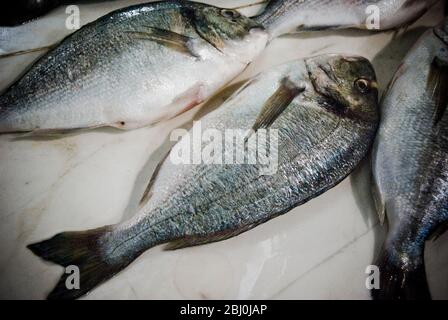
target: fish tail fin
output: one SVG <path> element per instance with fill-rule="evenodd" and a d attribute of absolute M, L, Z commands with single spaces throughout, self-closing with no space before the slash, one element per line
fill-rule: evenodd
<path fill-rule="evenodd" d="M 47 298 L 48 299 L 75 299 L 85 294 L 98 285 L 107 280 L 124 268 L 136 258 L 131 255 L 124 259 L 108 259 L 108 254 L 107 245 L 104 241 L 111 232 L 113 232 L 111 226 L 86 231 L 76 232 L 66 232 L 60 233 L 49 239 L 36 243 L 27 246 L 33 253 L 42 258 L 60 265 L 66 268 L 65 272 L 61 277 L 59 281 Z M 79 286 L 70 285 L 71 275 L 75 269 L 79 270 L 78 279 Z"/>
<path fill-rule="evenodd" d="M 421 262 L 412 265 L 412 267 L 406 265 L 399 260 L 392 258 L 390 251 L 383 249 L 383 250 L 376 262 L 380 273 L 380 289 L 372 289 L 371 293 L 373 300 L 430 300 L 431 297 L 427 281 L 425 268 L 423 260 L 423 250 L 421 254 L 421 259 L 416 259 Z"/>

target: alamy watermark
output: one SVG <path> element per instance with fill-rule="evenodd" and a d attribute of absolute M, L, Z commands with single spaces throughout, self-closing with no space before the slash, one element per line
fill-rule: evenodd
<path fill-rule="evenodd" d="M 212 128 L 202 129 L 201 121 L 195 121 L 191 132 L 184 129 L 175 129 L 170 136 L 170 141 L 178 142 L 173 148 L 170 154 L 170 160 L 174 165 L 185 164 L 207 164 L 224 165 L 243 164 L 256 165 L 259 170 L 259 175 L 272 175 L 276 173 L 278 168 L 278 129 L 259 129 L 256 131 L 244 129 L 226 129 L 223 131 Z"/>

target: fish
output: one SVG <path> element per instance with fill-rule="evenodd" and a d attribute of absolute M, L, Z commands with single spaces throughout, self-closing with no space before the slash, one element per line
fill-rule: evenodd
<path fill-rule="evenodd" d="M 26 132 L 34 134 L 45 134 L 57 132 L 108 126 L 123 129 L 135 129 L 171 118 L 190 109 L 206 100 L 243 71 L 261 52 L 267 44 L 267 34 L 260 25 L 234 10 L 220 8 L 204 4 L 186 1 L 163 1 L 132 6 L 114 11 L 83 27 L 67 37 L 57 46 L 42 57 L 16 82 L 9 87 L 0 97 L 0 133 Z"/>
<path fill-rule="evenodd" d="M 116 0 L 16 0 L 13 2 L 9 2 L 0 4 L 0 26 L 11 27 L 27 23 L 48 13 L 59 6 L 66 5 L 70 5 L 78 3 L 82 4 L 106 2 Z M 238 9 L 252 6 L 256 4 L 240 5 Z"/>
<path fill-rule="evenodd" d="M 421 37 L 402 62 L 383 97 L 381 105 L 381 123 L 373 150 L 372 167 L 374 182 L 372 191 L 381 222 L 388 221 L 388 230 L 386 238 L 375 264 L 379 269 L 379 279 L 380 289 L 372 289 L 371 294 L 374 299 L 430 299 L 431 296 L 427 281 L 424 260 L 424 247 L 427 240 L 436 238 L 446 229 L 448 220 L 448 114 L 447 110 L 448 96 L 448 19 L 443 25 L 429 30 Z"/>
<path fill-rule="evenodd" d="M 62 276 L 57 285 L 49 295 L 48 299 L 72 299 L 80 297 L 122 270 L 145 251 L 157 245 L 165 244 L 165 250 L 174 250 L 228 239 L 281 215 L 319 195 L 342 181 L 365 156 L 373 142 L 379 119 L 377 83 L 374 70 L 369 61 L 363 57 L 333 54 L 292 61 L 265 71 L 249 80 L 218 108 L 212 111 L 195 123 L 190 131 L 184 133 L 155 171 L 144 194 L 140 208 L 133 218 L 121 223 L 86 231 L 60 233 L 49 239 L 27 246 L 33 253 L 44 259 L 63 266 L 75 265 L 80 269 L 80 290 L 69 290 L 65 287 L 66 275 Z M 250 155 L 257 152 L 270 160 L 265 162 L 263 156 L 250 162 Z M 193 154 L 193 159 L 183 156 Z M 199 153 L 202 159 L 194 159 Z M 176 136 L 181 132 L 172 132 Z"/>
<path fill-rule="evenodd" d="M 435 4 L 438 0 L 319 0 L 315 1 L 305 0 L 270 0 L 262 13 L 253 18 L 255 20 L 265 26 L 272 38 L 286 34 L 307 31 L 334 29 L 359 29 L 386 30 L 399 28 L 411 24 L 424 14 L 429 8 Z M 377 19 L 378 24 L 375 24 L 373 19 Z"/>

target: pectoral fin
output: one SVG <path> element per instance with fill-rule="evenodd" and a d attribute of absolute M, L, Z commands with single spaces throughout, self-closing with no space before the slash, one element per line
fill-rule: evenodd
<path fill-rule="evenodd" d="M 153 27 L 146 27 L 144 31 L 128 31 L 127 33 L 131 34 L 135 39 L 138 39 L 152 41 L 176 51 L 198 58 L 199 57 L 192 48 L 191 43 L 192 38 L 169 30 L 161 29 Z"/>
<path fill-rule="evenodd" d="M 268 128 L 280 115 L 291 103 L 299 94 L 305 90 L 305 87 L 299 86 L 294 83 L 288 78 L 284 78 L 281 83 L 280 87 L 276 91 L 265 103 L 252 128 L 254 132 L 261 128 Z"/>
<path fill-rule="evenodd" d="M 437 57 L 435 57 L 431 64 L 430 70 L 428 78 L 427 87 L 428 92 L 435 105 L 434 114 L 434 126 L 437 126 L 440 121 L 444 116 L 445 112 L 447 108 L 448 100 L 448 63 L 445 61 Z"/>

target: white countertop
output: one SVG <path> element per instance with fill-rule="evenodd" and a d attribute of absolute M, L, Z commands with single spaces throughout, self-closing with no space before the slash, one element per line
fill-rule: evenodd
<path fill-rule="evenodd" d="M 332 190 L 284 215 L 232 239 L 207 245 L 167 252 L 158 247 L 149 250 L 118 275 L 92 291 L 85 299 L 351 299 L 369 299 L 369 293 L 365 286 L 365 268 L 372 263 L 376 251 L 384 240 L 384 227 L 380 227 L 370 199 L 369 166 L 365 162 L 353 174 Z M 14 139 L 14 135 L 0 135 L 0 298 L 12 299 L 21 298 L 42 299 L 52 289 L 62 272 L 62 267 L 40 260 L 25 248 L 27 244 L 48 238 L 61 231 L 88 229 L 119 222 L 134 213 L 138 201 L 155 166 L 169 146 L 165 141 L 171 130 L 182 125 L 188 126 L 198 111 L 204 113 L 222 100 L 222 94 L 210 102 L 164 124 L 127 132 L 110 129 L 99 129 L 55 139 L 42 138 Z M 246 78 L 270 66 L 303 57 L 324 53 L 346 53 L 362 55 L 373 61 L 382 89 L 386 86 L 402 58 L 425 28 L 413 26 L 406 31 L 377 33 L 350 31 L 309 33 L 275 39 L 263 54 L 236 81 Z M 41 19 L 15 28 L 0 28 L 0 53 L 40 47 L 56 42 L 71 31 L 65 28 L 65 7 L 60 7 Z M 426 251 L 428 276 L 433 298 L 448 299 L 448 232 L 436 241 L 428 243 Z M 43 53 L 40 52 L 0 59 L 0 90 L 4 89 L 34 60 Z M 80 5 L 81 19 L 83 25 L 114 9 L 139 2 L 122 0 Z M 443 18 L 440 4 L 417 22 L 417 26 L 431 26 Z M 210 1 L 202 1 L 229 7 L 255 2 L 248 0 Z M 261 6 L 255 6 L 243 12 L 250 14 L 258 11 Z"/>

